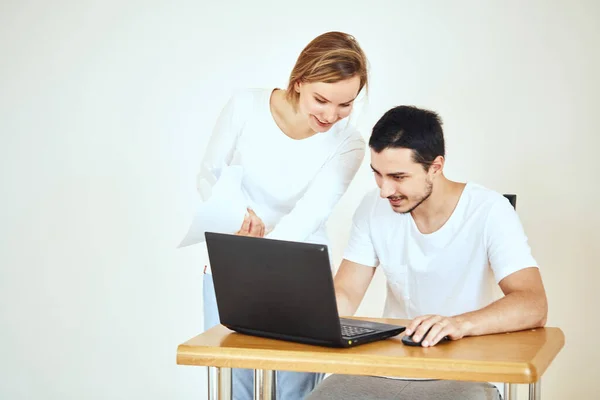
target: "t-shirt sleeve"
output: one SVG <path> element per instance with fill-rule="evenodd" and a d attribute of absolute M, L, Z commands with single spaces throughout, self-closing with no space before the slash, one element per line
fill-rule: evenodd
<path fill-rule="evenodd" d="M 296 203 L 291 211 L 280 219 L 273 229 L 266 237 L 273 239 L 303 241 L 319 229 L 321 225 L 325 224 L 334 208 L 349 186 L 364 159 L 365 149 L 365 141 L 358 133 L 354 138 L 351 138 L 342 144 L 335 155 L 325 164 L 317 174 L 302 197 Z"/>
<path fill-rule="evenodd" d="M 252 110 L 253 105 L 251 92 L 240 90 L 234 93 L 223 108 L 215 124 L 201 163 L 200 170 L 197 176 L 197 189 L 203 200 L 205 201 L 210 197 L 213 187 L 218 179 L 223 168 L 230 165 L 235 149 L 238 138 L 242 130 L 248 115 Z"/>
<path fill-rule="evenodd" d="M 530 267 L 538 267 L 536 261 L 532 255 L 528 240 L 518 216 L 511 204 L 505 198 L 493 204 L 487 219 L 484 233 L 486 244 L 489 262 L 494 274 L 497 283 L 514 272 Z"/>
<path fill-rule="evenodd" d="M 372 240 L 370 219 L 373 209 L 376 193 L 370 192 L 365 196 L 353 215 L 352 224 L 349 240 L 344 252 L 343 258 L 349 261 L 362 265 L 374 267 L 378 266 L 379 262 L 374 245 Z"/>

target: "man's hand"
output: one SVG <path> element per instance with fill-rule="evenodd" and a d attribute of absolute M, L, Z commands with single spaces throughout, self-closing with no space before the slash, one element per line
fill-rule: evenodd
<path fill-rule="evenodd" d="M 241 236 L 264 237 L 265 231 L 265 226 L 262 220 L 257 216 L 253 210 L 248 208 L 248 212 L 245 217 L 242 225 L 240 229 L 236 234 Z"/>
<path fill-rule="evenodd" d="M 430 347 L 436 345 L 440 340 L 446 336 L 453 340 L 461 339 L 466 336 L 467 328 L 467 323 L 459 317 L 445 317 L 437 315 L 426 315 L 415 318 L 410 324 L 405 331 L 405 335 L 412 335 L 413 341 L 418 342 L 424 337 L 421 343 L 422 347 Z M 428 331 L 428 335 L 424 336 Z"/>

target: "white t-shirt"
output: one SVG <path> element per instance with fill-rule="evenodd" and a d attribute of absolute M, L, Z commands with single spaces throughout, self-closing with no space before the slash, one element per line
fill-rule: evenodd
<path fill-rule="evenodd" d="M 387 282 L 387 294 L 383 316 L 389 318 L 412 319 L 420 315 L 431 314 L 450 316 L 481 309 L 495 300 L 494 286 L 508 275 L 528 267 L 537 267 L 536 260 L 532 257 L 528 241 L 515 210 L 504 196 L 474 183 L 467 183 L 454 211 L 446 223 L 438 230 L 430 234 L 421 234 L 411 215 L 394 213 L 387 199 L 380 198 L 378 189 L 366 195 L 354 215 L 351 235 L 343 258 L 350 261 L 372 267 L 382 266 Z"/>
<path fill-rule="evenodd" d="M 248 207 L 252 208 L 265 224 L 268 238 L 284 240 L 314 242 L 327 244 L 326 223 L 333 209 L 353 179 L 364 158 L 365 150 L 365 140 L 355 128 L 349 125 L 347 119 L 339 121 L 326 132 L 316 134 L 303 140 L 295 140 L 283 133 L 274 120 L 270 108 L 270 99 L 273 89 L 249 89 L 237 92 L 229 101 L 218 118 L 204 157 L 197 183 L 198 189 L 204 201 L 209 200 L 222 171 L 231 168 L 239 168 L 242 172 L 240 195 Z M 234 199 L 235 195 L 219 199 L 225 214 L 228 206 L 239 207 L 239 198 Z M 243 220 L 242 214 L 236 229 L 241 227 Z"/>

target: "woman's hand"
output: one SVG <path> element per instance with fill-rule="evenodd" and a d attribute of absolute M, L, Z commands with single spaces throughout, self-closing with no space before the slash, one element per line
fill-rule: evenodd
<path fill-rule="evenodd" d="M 265 231 L 265 226 L 263 222 L 255 213 L 252 209 L 248 208 L 248 212 L 245 217 L 242 225 L 240 229 L 236 234 L 241 236 L 264 237 Z"/>

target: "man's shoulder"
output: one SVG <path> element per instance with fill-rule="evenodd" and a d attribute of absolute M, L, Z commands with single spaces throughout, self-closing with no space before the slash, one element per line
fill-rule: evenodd
<path fill-rule="evenodd" d="M 488 224 L 491 219 L 497 220 L 499 216 L 506 216 L 514 213 L 514 209 L 507 197 L 496 191 L 477 183 L 469 182 L 465 189 L 465 197 L 464 201 L 465 205 L 463 209 L 463 218 L 474 223 L 477 221 L 482 224 Z"/>
<path fill-rule="evenodd" d="M 477 209 L 484 208 L 489 210 L 498 204 L 506 203 L 510 204 L 507 198 L 502 194 L 477 183 L 469 182 L 465 187 L 468 200 L 468 206 Z"/>

